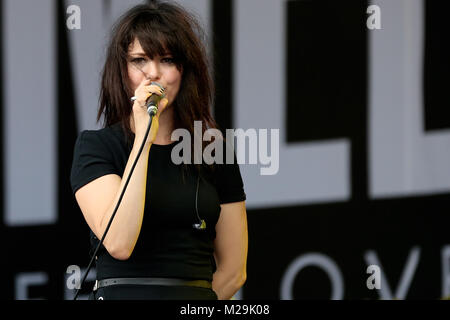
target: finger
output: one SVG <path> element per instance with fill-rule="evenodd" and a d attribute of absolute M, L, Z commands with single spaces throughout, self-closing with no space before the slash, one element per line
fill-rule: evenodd
<path fill-rule="evenodd" d="M 151 92 L 155 93 L 159 95 L 162 95 L 164 92 L 165 91 L 158 86 L 156 85 L 149 85 L 144 87 L 146 88 L 146 89 Z"/>
<path fill-rule="evenodd" d="M 149 97 L 154 93 L 151 92 L 147 92 L 146 94 L 145 101 L 147 101 Z"/>
<path fill-rule="evenodd" d="M 145 104 L 148 99 L 152 94 L 151 92 L 146 91 L 143 93 L 139 93 L 138 97 L 139 98 L 135 99 L 135 103 L 137 102 L 138 105 L 142 106 L 146 105 Z"/>
<path fill-rule="evenodd" d="M 145 101 L 147 101 L 149 97 L 154 93 L 146 91 L 144 92 L 144 96 L 142 100 Z"/>
<path fill-rule="evenodd" d="M 135 95 L 143 88 L 144 88 L 149 85 L 151 80 L 149 79 L 144 79 L 138 86 L 135 91 Z"/>
<path fill-rule="evenodd" d="M 139 85 L 139 87 L 143 87 L 148 86 L 151 82 L 151 80 L 149 79 L 144 79 Z"/>

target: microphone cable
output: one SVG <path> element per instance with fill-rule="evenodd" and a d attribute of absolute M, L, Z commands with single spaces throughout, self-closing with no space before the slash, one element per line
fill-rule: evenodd
<path fill-rule="evenodd" d="M 193 224 L 193 227 L 198 230 L 205 230 L 206 228 L 206 224 L 205 220 L 200 218 L 198 211 L 198 203 L 197 205 L 198 199 L 198 194 L 199 188 L 200 176 L 198 175 L 197 179 L 197 183 L 195 201 L 195 208 L 197 216 L 199 223 L 197 223 Z"/>
<path fill-rule="evenodd" d="M 73 300 L 76 300 L 88 274 L 92 266 L 92 264 L 103 242 L 115 216 L 118 208 L 121 202 L 130 179 L 139 159 L 146 142 L 151 126 L 154 114 L 156 116 L 157 109 L 154 105 L 150 105 L 147 110 L 150 116 L 150 119 L 146 131 L 143 141 L 139 149 L 138 153 L 134 162 L 132 166 L 129 174 L 118 201 L 112 215 L 110 219 L 103 235 L 92 256 L 85 273 L 77 290 Z"/>

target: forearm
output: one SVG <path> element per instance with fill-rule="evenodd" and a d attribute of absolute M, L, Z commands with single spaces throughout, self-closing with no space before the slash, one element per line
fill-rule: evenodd
<path fill-rule="evenodd" d="M 151 145 L 148 142 L 144 147 L 137 163 L 110 228 L 105 239 L 104 243 L 110 254 L 116 258 L 121 259 L 127 259 L 133 250 L 139 235 L 142 223 L 144 211 L 147 180 L 148 158 Z M 120 187 L 110 207 L 106 212 L 101 221 L 100 226 L 101 236 L 104 233 L 116 206 L 131 170 L 133 164 L 137 156 L 141 143 L 143 139 L 136 138 L 122 177 Z"/>
<path fill-rule="evenodd" d="M 213 275 L 213 279 L 212 286 L 213 290 L 215 291 L 217 295 L 219 300 L 227 300 L 231 299 L 242 286 L 244 282 L 242 278 L 236 275 L 235 273 L 225 272 L 221 270 L 217 270 Z"/>

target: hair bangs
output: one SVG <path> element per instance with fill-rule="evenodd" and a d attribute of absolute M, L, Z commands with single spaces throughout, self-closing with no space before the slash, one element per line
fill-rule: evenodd
<path fill-rule="evenodd" d="M 142 48 L 147 56 L 152 59 L 156 56 L 164 56 L 170 54 L 178 66 L 182 65 L 182 50 L 176 35 L 176 31 L 164 24 L 160 16 L 154 15 L 147 15 L 145 16 L 138 17 L 131 34 L 131 41 L 138 40 Z"/>

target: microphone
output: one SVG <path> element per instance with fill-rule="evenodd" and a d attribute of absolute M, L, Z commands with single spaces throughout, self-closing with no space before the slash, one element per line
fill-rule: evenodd
<path fill-rule="evenodd" d="M 159 95 L 153 93 L 147 100 L 146 103 L 147 111 L 150 116 L 155 116 L 158 110 L 157 106 L 159 102 L 165 95 L 164 93 L 160 97 Z M 161 88 L 163 92 L 165 91 L 164 87 L 160 84 L 156 82 L 151 82 L 151 85 L 156 85 Z"/>

